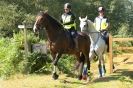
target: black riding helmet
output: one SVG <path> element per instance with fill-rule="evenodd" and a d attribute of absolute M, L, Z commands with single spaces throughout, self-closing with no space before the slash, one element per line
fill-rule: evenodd
<path fill-rule="evenodd" d="M 64 5 L 64 9 L 71 9 L 71 4 L 69 3 L 65 3 Z"/>

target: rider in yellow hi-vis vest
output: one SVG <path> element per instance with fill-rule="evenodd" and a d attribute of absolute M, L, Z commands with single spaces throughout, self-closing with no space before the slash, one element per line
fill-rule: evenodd
<path fill-rule="evenodd" d="M 105 15 L 105 9 L 103 7 L 99 7 L 98 9 L 99 15 L 95 18 L 94 23 L 94 25 L 97 31 L 101 32 L 103 34 L 104 38 L 106 41 L 107 44 L 109 35 L 108 31 L 109 23 L 108 19 Z"/>
<path fill-rule="evenodd" d="M 77 33 L 75 19 L 76 19 L 75 15 L 71 12 L 71 4 L 70 3 L 66 3 L 64 6 L 64 12 L 61 17 L 61 23 L 63 24 L 64 28 L 64 29 L 68 30 L 71 36 L 75 43 L 75 45 L 76 47 L 74 48 L 78 49 L 78 44 L 77 37 Z"/>
<path fill-rule="evenodd" d="M 103 7 L 99 7 L 98 9 L 99 15 L 95 18 L 94 23 L 94 25 L 97 31 L 101 31 L 106 30 L 106 32 L 109 26 L 109 22 L 108 19 L 105 15 L 104 12 L 105 14 L 105 9 Z"/>

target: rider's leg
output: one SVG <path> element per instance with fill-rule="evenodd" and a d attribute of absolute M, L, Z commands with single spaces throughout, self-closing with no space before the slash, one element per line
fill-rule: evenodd
<path fill-rule="evenodd" d="M 77 31 L 73 28 L 71 28 L 70 31 L 71 31 L 71 35 L 75 44 L 75 48 L 78 49 L 78 38 Z"/>
<path fill-rule="evenodd" d="M 105 37 L 106 35 L 106 40 L 107 48 L 107 52 L 109 52 L 109 33 L 107 31 L 106 33 Z"/>
<path fill-rule="evenodd" d="M 103 39 L 104 39 L 107 46 L 107 52 L 109 52 L 109 34 L 107 30 L 102 30 L 104 31 L 101 31 L 102 36 L 103 34 Z"/>
<path fill-rule="evenodd" d="M 70 48 L 74 49 L 75 47 L 75 43 L 73 37 L 73 35 L 71 34 L 73 34 L 71 29 L 68 30 L 68 31 L 70 35 L 70 37 L 71 43 Z"/>
<path fill-rule="evenodd" d="M 75 48 L 78 49 L 78 38 L 77 37 L 73 38 L 73 39 L 75 43 Z"/>

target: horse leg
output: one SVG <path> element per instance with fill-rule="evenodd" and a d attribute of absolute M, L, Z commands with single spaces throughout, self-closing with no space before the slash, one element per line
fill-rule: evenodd
<path fill-rule="evenodd" d="M 55 58 L 53 62 L 53 66 L 54 64 L 56 66 L 58 61 L 62 54 L 57 53 Z"/>
<path fill-rule="evenodd" d="M 83 72 L 83 79 L 89 81 L 90 81 L 91 77 L 90 66 L 90 60 L 89 59 L 87 60 L 86 61 L 84 65 Z"/>
<path fill-rule="evenodd" d="M 89 81 L 91 78 L 90 65 L 89 52 L 88 54 L 87 52 L 83 54 L 85 55 L 84 58 L 85 59 L 84 61 L 85 65 L 84 63 L 83 70 L 83 75 L 82 79 Z"/>
<path fill-rule="evenodd" d="M 88 59 L 88 55 L 87 53 L 85 59 L 86 57 L 86 62 L 84 66 L 83 75 L 83 76 L 86 75 L 88 76 L 87 80 L 89 81 L 91 78 L 91 73 L 90 69 L 91 63 L 90 64 L 91 60 L 95 57 L 95 55 L 93 51 L 89 53 L 89 57 Z M 85 72 L 85 70 L 86 70 L 86 71 Z M 84 78 L 83 77 L 83 79 L 84 79 Z"/>
<path fill-rule="evenodd" d="M 53 65 L 54 65 L 53 69 L 53 73 L 52 77 L 54 80 L 58 79 L 59 75 L 58 76 L 56 72 L 57 64 L 57 63 L 62 54 L 56 54 L 55 59 L 53 61 Z"/>
<path fill-rule="evenodd" d="M 100 55 L 98 56 L 99 60 L 99 65 L 98 65 L 100 77 L 103 77 L 105 74 L 106 73 L 105 64 L 104 60 L 103 55 Z"/>
<path fill-rule="evenodd" d="M 102 75 L 104 76 L 106 72 L 105 63 L 103 55 L 100 57 L 102 57 L 101 61 L 102 59 Z"/>
<path fill-rule="evenodd" d="M 85 59 L 85 55 L 84 57 L 83 52 L 80 57 L 79 64 L 80 62 L 79 67 L 79 74 L 78 79 L 81 80 L 82 78 L 83 67 L 84 65 Z"/>
<path fill-rule="evenodd" d="M 104 73 L 106 73 L 105 62 L 105 58 L 102 54 L 102 58 L 103 66 Z"/>
<path fill-rule="evenodd" d="M 87 72 L 88 78 L 87 79 L 88 81 L 91 80 L 91 74 L 90 67 L 91 65 L 90 60 L 87 56 L 87 65 L 88 71 Z"/>

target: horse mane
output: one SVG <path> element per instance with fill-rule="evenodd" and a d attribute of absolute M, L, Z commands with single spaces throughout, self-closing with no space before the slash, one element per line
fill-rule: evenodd
<path fill-rule="evenodd" d="M 94 25 L 92 21 L 88 19 L 87 21 L 89 25 L 90 30 L 91 29 L 95 29 Z"/>
<path fill-rule="evenodd" d="M 63 26 L 55 19 L 46 12 L 42 12 L 42 11 L 37 15 L 44 16 L 51 21 L 48 22 L 51 22 L 52 25 L 58 29 L 59 27 L 59 29 L 63 29 Z"/>

